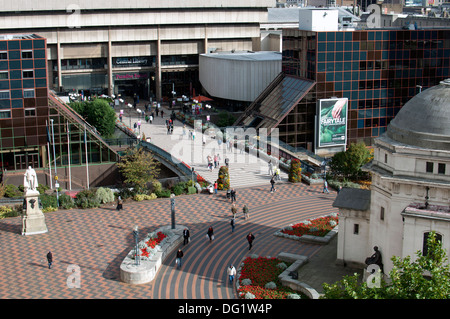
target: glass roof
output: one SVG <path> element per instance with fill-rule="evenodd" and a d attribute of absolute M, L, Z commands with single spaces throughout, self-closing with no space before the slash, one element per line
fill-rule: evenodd
<path fill-rule="evenodd" d="M 266 90 L 252 103 L 235 125 L 235 126 L 239 126 L 261 128 L 273 128 L 280 123 L 283 119 L 292 109 L 308 92 L 314 86 L 315 82 L 282 74 L 271 83 L 272 88 L 268 88 L 269 92 Z"/>

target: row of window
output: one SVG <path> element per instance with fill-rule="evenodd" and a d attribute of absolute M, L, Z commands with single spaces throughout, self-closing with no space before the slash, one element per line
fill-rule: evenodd
<path fill-rule="evenodd" d="M 34 70 L 23 70 L 22 73 L 22 78 L 26 79 L 33 78 L 34 78 Z M 9 72 L 7 71 L 0 71 L 0 80 L 4 80 L 9 79 Z"/>
<path fill-rule="evenodd" d="M 440 174 L 445 174 L 446 170 L 446 164 L 442 163 L 437 163 L 438 164 L 437 166 L 438 170 L 437 173 Z M 436 163 L 431 162 L 426 162 L 426 172 L 429 173 L 434 173 L 434 164 Z"/>
<path fill-rule="evenodd" d="M 32 117 L 36 116 L 36 108 L 25 108 L 24 111 L 24 116 L 27 117 Z M 7 119 L 12 117 L 11 112 L 11 110 L 0 110 L 0 119 Z"/>
<path fill-rule="evenodd" d="M 23 98 L 34 98 L 35 96 L 35 90 L 33 89 L 24 89 L 22 90 L 23 94 Z M 11 99 L 11 95 L 9 90 L 1 90 L 0 93 L 0 100 L 7 100 Z M 16 89 L 15 91 L 17 91 Z"/>
<path fill-rule="evenodd" d="M 21 58 L 24 59 L 33 59 L 33 51 L 31 50 L 24 50 L 22 51 L 21 52 Z M 8 51 L 0 51 L 0 60 L 8 60 Z"/>

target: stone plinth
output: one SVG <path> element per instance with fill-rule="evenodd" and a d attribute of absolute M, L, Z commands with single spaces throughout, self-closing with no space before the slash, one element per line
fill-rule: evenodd
<path fill-rule="evenodd" d="M 40 207 L 39 198 L 39 192 L 37 191 L 28 190 L 25 194 L 24 199 L 22 219 L 22 235 L 30 235 L 46 233 L 48 230 L 45 221 L 45 217 Z"/>

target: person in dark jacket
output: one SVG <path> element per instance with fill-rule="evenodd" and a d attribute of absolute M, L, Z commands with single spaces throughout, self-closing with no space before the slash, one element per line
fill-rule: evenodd
<path fill-rule="evenodd" d="M 48 264 L 48 268 L 51 269 L 53 261 L 53 257 L 51 251 L 48 252 L 46 257 L 47 257 Z"/>
<path fill-rule="evenodd" d="M 246 236 L 248 237 L 246 237 L 249 244 L 249 251 L 252 247 L 252 245 L 254 238 L 255 240 L 255 237 L 251 232 Z"/>
<path fill-rule="evenodd" d="M 183 231 L 183 235 L 184 241 L 183 245 L 186 245 L 184 244 L 189 243 L 190 232 L 189 231 L 186 227 Z"/>
<path fill-rule="evenodd" d="M 214 235 L 213 228 L 214 227 L 210 226 L 207 232 L 207 234 L 211 243 L 212 239 L 213 241 Z"/>
<path fill-rule="evenodd" d="M 182 263 L 182 258 L 184 255 L 183 251 L 180 249 L 178 249 L 176 256 L 177 269 L 178 268 L 180 268 Z"/>
<path fill-rule="evenodd" d="M 234 188 L 232 189 L 231 190 L 230 194 L 231 198 L 231 203 L 236 202 L 236 192 Z"/>

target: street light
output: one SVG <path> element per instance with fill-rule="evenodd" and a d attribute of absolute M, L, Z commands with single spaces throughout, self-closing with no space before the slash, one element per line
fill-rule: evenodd
<path fill-rule="evenodd" d="M 170 196 L 171 214 L 171 228 L 174 229 L 175 229 L 175 194 L 172 193 Z"/>
<path fill-rule="evenodd" d="M 130 122 L 129 126 L 131 130 L 131 110 L 133 106 L 129 103 L 128 102 L 129 112 L 129 124 Z"/>
<path fill-rule="evenodd" d="M 135 242 L 135 264 L 136 266 L 140 265 L 140 257 L 138 244 L 139 236 L 138 226 L 136 225 L 135 224 L 133 231 L 134 238 Z"/>

